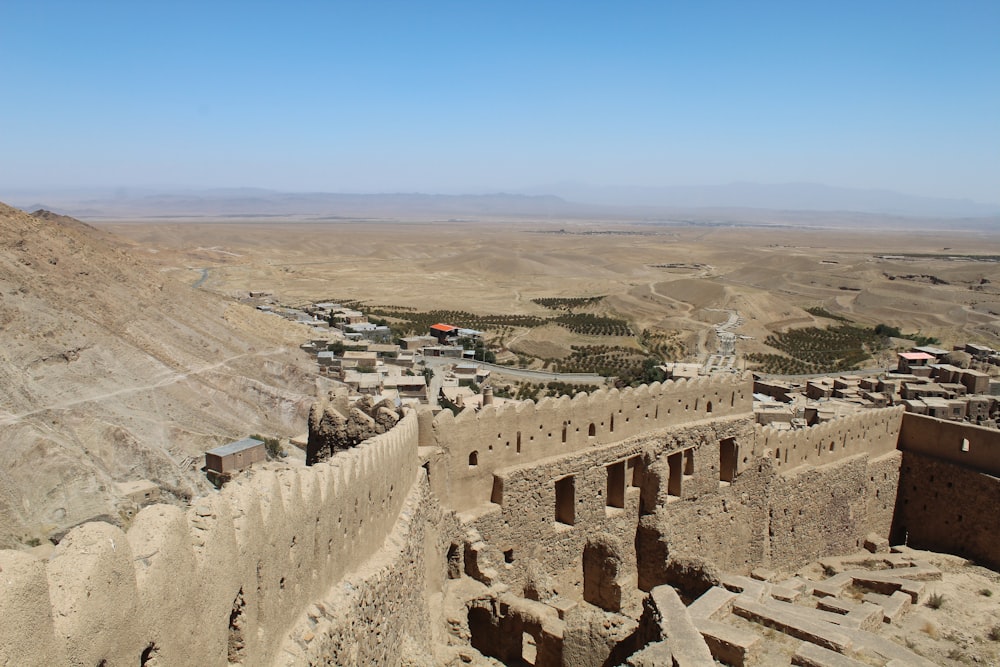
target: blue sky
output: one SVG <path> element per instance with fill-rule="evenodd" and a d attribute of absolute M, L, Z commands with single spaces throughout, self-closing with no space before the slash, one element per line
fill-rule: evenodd
<path fill-rule="evenodd" d="M 564 182 L 649 186 L 802 181 L 1000 202 L 1000 2 L 845 1 L 563 2 L 228 2 L 148 2 L 8 0 L 0 6 L 0 189 L 103 186 L 200 187 L 254 186 L 296 191 L 367 192 L 493 192 Z"/>

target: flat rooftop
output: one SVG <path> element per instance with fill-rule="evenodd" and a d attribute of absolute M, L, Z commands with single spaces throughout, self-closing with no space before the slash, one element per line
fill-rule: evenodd
<path fill-rule="evenodd" d="M 260 445 L 264 445 L 264 442 L 253 438 L 245 438 L 241 440 L 232 442 L 207 451 L 206 454 L 210 454 L 222 457 Z"/>

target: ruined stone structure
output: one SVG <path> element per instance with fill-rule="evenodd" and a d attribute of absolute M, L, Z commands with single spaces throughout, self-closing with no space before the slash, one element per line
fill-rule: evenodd
<path fill-rule="evenodd" d="M 400 420 L 401 412 L 386 401 L 376 401 L 370 396 L 365 396 L 352 403 L 347 388 L 336 388 L 311 406 L 309 418 L 309 434 L 307 446 L 307 463 L 311 465 L 327 459 L 335 453 L 355 447 L 370 438 L 388 431 Z"/>
<path fill-rule="evenodd" d="M 671 382 L 632 389 L 450 413 L 408 412 L 390 429 L 309 468 L 258 472 L 196 502 L 187 512 L 163 504 L 143 508 L 127 533 L 101 522 L 71 530 L 47 562 L 22 552 L 0 551 L 0 664 L 146 665 L 436 665 L 449 661 L 443 647 L 467 646 L 510 663 L 529 656 L 534 665 L 587 664 L 588 655 L 623 662 L 635 652 L 656 657 L 659 629 L 677 621 L 666 610 L 681 604 L 664 583 L 691 599 L 718 584 L 722 572 L 745 574 L 760 566 L 787 570 L 819 557 L 852 552 L 874 537 L 968 555 L 996 567 L 1000 560 L 989 511 L 1000 497 L 1000 433 L 904 413 L 900 408 L 872 410 L 800 431 L 780 432 L 753 423 L 750 379 L 733 377 Z M 461 585 L 466 593 L 458 627 L 442 611 Z M 313 409 L 317 443 L 334 396 Z"/>

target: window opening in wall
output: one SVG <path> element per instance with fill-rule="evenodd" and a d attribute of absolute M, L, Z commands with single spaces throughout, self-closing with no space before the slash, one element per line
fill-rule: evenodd
<path fill-rule="evenodd" d="M 659 410 L 659 406 L 658 405 L 655 407 L 654 414 L 654 419 L 658 419 Z"/>
<path fill-rule="evenodd" d="M 667 457 L 669 471 L 667 488 L 668 496 L 678 498 L 681 496 L 682 488 L 682 476 L 683 456 L 683 452 L 677 452 Z"/>
<path fill-rule="evenodd" d="M 699 405 L 700 399 L 696 398 L 694 405 L 694 410 L 697 411 Z"/>
<path fill-rule="evenodd" d="M 610 432 L 614 432 L 615 424 L 614 414 L 611 414 L 610 419 Z"/>
<path fill-rule="evenodd" d="M 469 454 L 468 460 L 468 464 L 470 467 L 474 467 L 478 466 L 478 451 L 474 450 Z"/>
<path fill-rule="evenodd" d="M 557 522 L 569 525 L 575 525 L 575 481 L 573 476 L 568 476 L 555 481 L 555 518 Z"/>
<path fill-rule="evenodd" d="M 522 634 L 521 659 L 523 663 L 534 666 L 537 658 L 537 648 L 535 638 L 530 634 L 526 632 Z"/>
<path fill-rule="evenodd" d="M 566 443 L 567 441 L 567 434 L 568 430 L 566 424 L 564 424 L 562 428 L 562 443 Z"/>
<path fill-rule="evenodd" d="M 464 554 L 460 545 L 456 543 L 451 543 L 447 553 L 447 575 L 449 579 L 457 579 L 461 578 L 462 571 L 464 568 L 463 558 Z"/>
<path fill-rule="evenodd" d="M 634 456 L 627 461 L 628 474 L 630 486 L 637 488 L 641 487 L 642 485 L 644 469 L 644 463 L 641 456 Z"/>
<path fill-rule="evenodd" d="M 712 401 L 708 401 L 706 407 L 706 412 L 710 414 L 711 413 L 713 412 L 713 405 Z"/>
<path fill-rule="evenodd" d="M 688 449 L 684 451 L 684 475 L 689 476 L 694 475 L 694 449 Z"/>
<path fill-rule="evenodd" d="M 591 437 L 595 437 L 596 435 L 596 427 L 594 423 L 589 424 L 588 432 L 588 436 Z"/>
<path fill-rule="evenodd" d="M 967 438 L 963 438 L 961 447 L 961 451 L 964 452 L 969 452 L 970 450 L 970 442 Z"/>
<path fill-rule="evenodd" d="M 516 454 L 520 454 L 521 452 L 521 433 L 519 430 L 516 435 Z"/>
<path fill-rule="evenodd" d="M 491 495 L 491 502 L 501 506 L 503 502 L 503 479 L 494 474 Z"/>
<path fill-rule="evenodd" d="M 737 474 L 738 458 L 738 447 L 734 438 L 728 438 L 720 441 L 720 481 L 729 483 L 734 482 Z"/>
<path fill-rule="evenodd" d="M 613 508 L 624 508 L 625 504 L 626 476 L 626 461 L 620 461 L 606 466 L 607 476 L 606 499 L 606 506 Z"/>
<path fill-rule="evenodd" d="M 734 407 L 735 403 L 735 392 L 732 392 L 731 395 L 731 407 Z"/>

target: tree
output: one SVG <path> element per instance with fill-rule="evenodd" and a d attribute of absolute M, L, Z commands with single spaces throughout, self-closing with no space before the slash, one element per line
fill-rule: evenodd
<path fill-rule="evenodd" d="M 883 323 L 881 323 L 875 326 L 874 332 L 877 336 L 884 337 L 901 337 L 901 332 L 897 327 L 893 327 Z"/>

